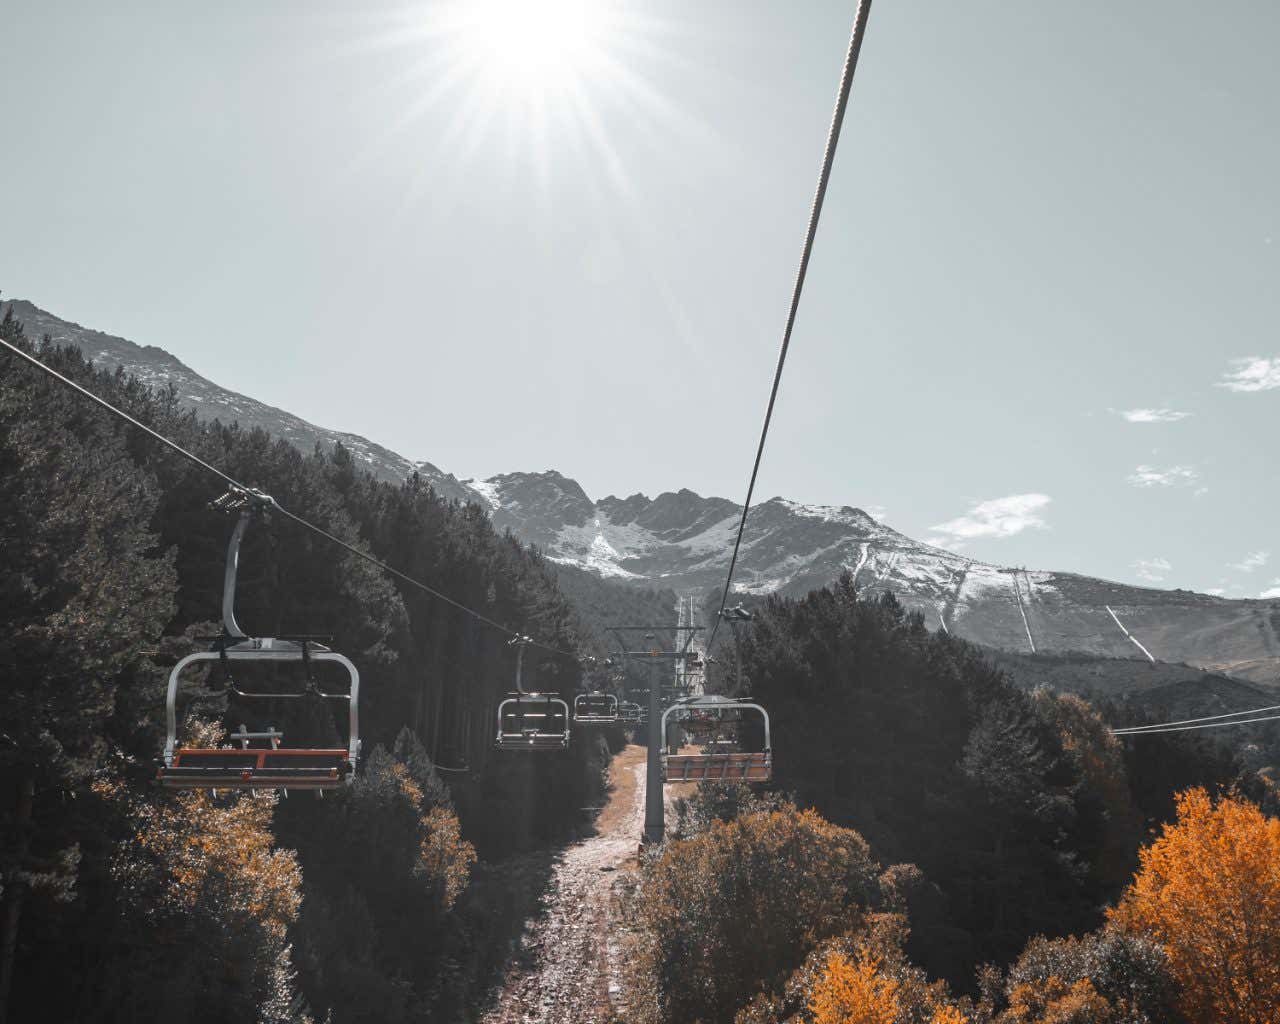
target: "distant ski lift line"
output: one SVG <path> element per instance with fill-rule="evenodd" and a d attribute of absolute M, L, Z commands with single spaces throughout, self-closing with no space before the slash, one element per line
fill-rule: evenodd
<path fill-rule="evenodd" d="M 855 15 L 833 114 L 826 142 L 821 170 L 813 201 L 766 411 L 719 608 L 705 649 L 710 653 L 732 588 L 732 581 L 786 359 L 833 164 L 872 1 L 859 0 Z"/>
<path fill-rule="evenodd" d="M 1149 660 L 1153 664 L 1157 663 L 1155 657 L 1128 631 L 1109 604 L 1104 606 L 1116 624 L 1124 634 Z"/>
<path fill-rule="evenodd" d="M 1147 735 L 1156 735 L 1175 732 L 1256 724 L 1264 722 L 1280 720 L 1280 714 L 1260 717 L 1193 725 L 1171 726 L 1138 727 L 1132 730 L 1112 730 L 1112 735 L 1124 738 L 1129 738 Z"/>
<path fill-rule="evenodd" d="M 20 358 L 122 420 L 137 428 L 189 461 L 219 478 L 230 487 L 243 493 L 257 493 L 255 489 L 240 482 L 76 382 L 68 378 L 8 341 L 0 337 L 0 345 Z M 283 507 L 271 498 L 271 509 L 384 571 L 511 637 L 521 637 L 520 633 L 476 611 L 378 559 Z M 531 644 L 548 652 L 577 660 L 579 654 L 562 650 L 536 640 L 529 639 Z"/>
<path fill-rule="evenodd" d="M 1117 734 L 1139 734 L 1143 732 L 1162 730 L 1172 727 L 1235 718 L 1242 716 L 1262 714 L 1266 712 L 1280 711 L 1280 705 L 1275 705 L 1234 712 L 1183 720 L 1139 726 L 1125 727 L 1112 731 Z M 1228 722 L 1227 724 L 1248 724 L 1246 723 Z"/>
<path fill-rule="evenodd" d="M 1017 570 L 1014 570 L 1011 574 L 1015 596 L 1020 614 L 1023 622 L 1031 653 L 1036 655 L 1037 651 L 1022 598 L 1017 578 Z"/>

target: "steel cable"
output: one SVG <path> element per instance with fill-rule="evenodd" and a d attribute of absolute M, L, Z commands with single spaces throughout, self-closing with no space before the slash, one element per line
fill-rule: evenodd
<path fill-rule="evenodd" d="M 238 491 L 252 493 L 256 490 L 240 482 L 135 418 L 6 340 L 0 338 L 0 345 L 69 388 L 153 438 Z M 271 509 L 408 584 L 454 607 L 479 621 L 513 637 L 521 637 L 520 633 L 492 619 L 391 566 L 366 552 L 283 507 L 272 499 Z M 551 653 L 577 659 L 577 655 L 530 638 L 530 644 Z"/>
<path fill-rule="evenodd" d="M 719 609 L 706 646 L 709 652 L 715 639 L 730 591 L 747 519 L 796 318 L 847 105 L 869 14 L 871 0 L 859 0 L 843 69 L 836 103 L 828 133 L 821 171 L 813 202 L 769 399 Z"/>

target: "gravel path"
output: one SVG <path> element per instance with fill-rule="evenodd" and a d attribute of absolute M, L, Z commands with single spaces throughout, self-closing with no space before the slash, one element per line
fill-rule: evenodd
<path fill-rule="evenodd" d="M 597 834 L 567 847 L 556 857 L 539 916 L 530 922 L 519 949 L 507 968 L 500 992 L 481 1020 L 486 1024 L 605 1024 L 616 1019 L 610 1005 L 610 950 L 608 920 L 613 873 L 636 857 L 643 820 L 645 748 L 630 745 L 612 761 L 610 801 L 597 820 Z"/>

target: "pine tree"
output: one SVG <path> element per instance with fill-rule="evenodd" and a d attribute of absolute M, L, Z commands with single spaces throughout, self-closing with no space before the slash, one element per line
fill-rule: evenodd
<path fill-rule="evenodd" d="M 105 726 L 116 711 L 122 683 L 137 666 L 171 614 L 175 582 L 171 557 L 159 551 L 149 522 L 157 501 L 155 482 L 133 464 L 118 437 L 96 418 L 71 415 L 65 394 L 7 352 L 0 359 L 6 386 L 0 389 L 0 675 L 0 803 L 0 874 L 3 878 L 3 940 L 0 949 L 0 1016 L 8 1004 L 23 904 L 33 887 L 65 900 L 73 891 L 78 854 L 75 837 L 64 832 L 58 805 L 64 795 L 83 787 L 106 753 Z M 6 340 L 22 346 L 25 338 L 8 310 L 0 330 Z"/>

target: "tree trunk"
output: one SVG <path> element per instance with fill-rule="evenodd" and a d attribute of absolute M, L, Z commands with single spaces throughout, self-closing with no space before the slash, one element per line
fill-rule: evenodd
<path fill-rule="evenodd" d="M 26 883 L 19 873 L 28 853 L 29 843 L 29 826 L 32 814 L 34 791 L 34 779 L 28 776 L 19 783 L 16 820 L 18 836 L 18 848 L 15 863 L 18 869 L 6 883 L 3 903 L 4 909 L 3 937 L 0 946 L 0 1024 L 6 1024 L 9 1018 L 8 1009 L 22 905 L 26 889 Z"/>

